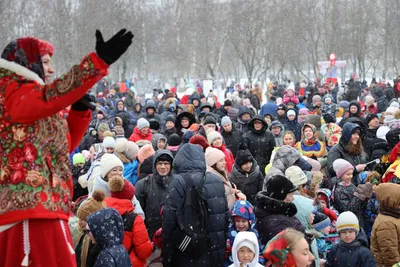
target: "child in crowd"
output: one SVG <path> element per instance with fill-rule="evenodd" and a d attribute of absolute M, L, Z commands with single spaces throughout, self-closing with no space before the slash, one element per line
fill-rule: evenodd
<path fill-rule="evenodd" d="M 233 244 L 232 252 L 233 256 L 233 264 L 229 265 L 229 267 L 258 267 L 265 266 L 257 262 L 257 260 L 259 257 L 259 245 L 257 237 L 255 233 L 251 232 L 239 232 L 236 236 L 235 240 Z"/>
<path fill-rule="evenodd" d="M 235 240 L 240 232 L 253 232 L 256 236 L 257 244 L 257 248 L 259 248 L 259 252 L 257 249 L 257 254 L 262 252 L 262 247 L 259 241 L 258 230 L 254 229 L 255 221 L 254 208 L 251 203 L 245 200 L 240 200 L 235 202 L 232 208 L 231 212 L 232 222 L 229 228 L 228 235 L 226 254 L 226 266 L 228 266 L 235 262 L 234 260 L 235 254 L 233 250 Z M 258 260 L 259 263 L 264 263 L 264 257 L 260 254 L 260 258 Z"/>
<path fill-rule="evenodd" d="M 317 206 L 317 210 L 322 213 L 329 217 L 334 226 L 337 219 L 339 213 L 331 206 L 331 198 L 332 194 L 331 190 L 330 190 L 326 188 L 320 188 L 317 192 L 317 197 L 316 202 Z"/>
<path fill-rule="evenodd" d="M 332 95 L 328 94 L 326 94 L 323 98 L 323 103 L 321 111 L 322 111 L 322 115 L 329 114 L 331 114 L 334 118 L 336 115 L 336 105 L 333 101 Z"/>
<path fill-rule="evenodd" d="M 368 199 L 365 211 L 366 219 L 365 223 L 365 227 L 364 229 L 369 239 L 371 237 L 371 233 L 375 220 L 379 213 L 379 207 L 380 205 L 378 199 L 377 201 L 376 192 L 376 188 L 378 187 L 381 176 L 378 172 L 374 171 L 373 172 L 369 172 L 367 176 L 366 181 L 371 183 L 372 185 L 372 195 L 370 199 Z"/>
<path fill-rule="evenodd" d="M 367 236 L 362 229 L 360 229 L 359 223 L 356 215 L 349 211 L 347 211 L 340 214 L 337 221 L 336 227 L 340 237 L 340 242 L 332 247 L 327 256 L 327 261 L 325 266 L 330 267 L 352 266 L 353 267 L 373 267 L 377 266 L 374 258 L 371 252 L 368 248 Z"/>
<path fill-rule="evenodd" d="M 314 230 L 320 234 L 316 239 L 318 250 L 318 254 L 320 259 L 322 259 L 326 260 L 327 254 L 327 253 L 333 245 L 337 243 L 338 242 L 331 242 L 332 234 L 330 234 L 331 228 L 331 221 L 328 216 L 322 213 L 318 212 L 316 212 L 314 217 L 313 226 Z M 326 238 L 330 238 L 329 240 Z"/>
<path fill-rule="evenodd" d="M 78 182 L 80 176 L 84 175 L 87 171 L 85 168 L 86 163 L 84 155 L 81 153 L 77 153 L 73 155 L 73 158 L 72 162 L 73 164 L 72 168 L 73 188 L 73 192 L 74 192 L 72 200 L 74 201 L 80 197 L 88 194 L 88 192 L 87 188 L 82 188 L 82 187 Z"/>
<path fill-rule="evenodd" d="M 293 147 L 295 147 L 296 143 L 296 138 L 293 132 L 291 131 L 285 131 L 282 138 L 282 143 L 283 145 L 287 145 Z"/>

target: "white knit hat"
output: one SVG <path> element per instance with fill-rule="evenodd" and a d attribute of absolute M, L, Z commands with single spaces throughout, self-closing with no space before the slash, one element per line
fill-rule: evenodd
<path fill-rule="evenodd" d="M 120 138 L 116 140 L 115 152 L 123 154 L 130 160 L 133 161 L 135 160 L 139 150 L 139 148 L 137 144 L 133 142 L 129 141 L 125 138 Z"/>
<path fill-rule="evenodd" d="M 149 121 L 144 118 L 140 118 L 137 122 L 137 126 L 139 130 L 140 130 L 146 127 L 150 127 L 150 125 Z"/>
<path fill-rule="evenodd" d="M 385 112 L 387 113 L 391 113 L 393 116 L 395 113 L 398 109 L 398 108 L 391 106 L 387 108 Z"/>
<path fill-rule="evenodd" d="M 213 130 L 213 131 L 208 132 L 207 135 L 207 140 L 210 145 L 211 145 L 214 140 L 218 138 L 221 138 L 222 140 L 222 137 L 220 133 L 216 131 Z"/>
<path fill-rule="evenodd" d="M 220 150 L 212 147 L 208 147 L 206 150 L 205 154 L 206 160 L 206 164 L 211 167 L 212 166 L 213 166 L 219 161 L 224 158 L 225 158 L 225 154 Z"/>
<path fill-rule="evenodd" d="M 308 180 L 307 181 L 307 177 L 300 167 L 296 166 L 292 166 L 288 168 L 287 168 L 285 172 L 285 176 L 295 185 L 298 186 L 306 184 Z"/>
<path fill-rule="evenodd" d="M 229 116 L 224 116 L 221 120 L 221 125 L 222 127 L 228 124 L 232 124 L 232 122 Z"/>
<path fill-rule="evenodd" d="M 113 154 L 106 154 L 104 155 L 103 155 L 100 162 L 100 166 L 101 170 L 102 178 L 105 178 L 110 171 L 115 167 L 122 167 L 123 170 L 124 166 L 122 162 L 118 157 Z"/>
<path fill-rule="evenodd" d="M 288 118 L 291 114 L 292 115 L 296 116 L 296 112 L 293 110 L 288 110 L 287 112 L 287 116 Z"/>
<path fill-rule="evenodd" d="M 390 107 L 400 108 L 400 104 L 396 101 L 393 101 L 390 105 Z"/>
<path fill-rule="evenodd" d="M 344 230 L 349 229 L 355 230 L 358 235 L 359 229 L 360 231 L 359 222 L 357 216 L 353 213 L 349 211 L 344 211 L 346 212 L 342 212 L 339 216 L 336 223 L 336 229 L 338 233 L 339 233 Z"/>
<path fill-rule="evenodd" d="M 112 137 L 109 136 L 105 137 L 102 144 L 104 148 L 115 148 L 116 144 L 115 139 Z"/>

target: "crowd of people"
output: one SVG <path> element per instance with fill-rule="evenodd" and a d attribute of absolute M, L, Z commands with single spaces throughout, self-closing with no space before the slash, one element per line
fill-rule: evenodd
<path fill-rule="evenodd" d="M 242 90 L 229 87 L 223 103 L 211 91 L 205 95 L 201 86 L 186 89 L 183 97 L 178 97 L 177 89 L 159 90 L 148 100 L 131 87 L 125 94 L 109 88 L 106 80 L 99 80 L 107 75 L 107 68 L 125 52 L 133 37 L 123 30 L 107 42 L 97 33 L 96 53 L 91 54 L 68 75 L 48 86 L 40 78 L 47 79 L 54 70 L 47 66 L 54 50 L 51 44 L 37 39 L 20 39 L 10 45 L 1 56 L 10 64 L 0 60 L 0 118 L 2 162 L 0 184 L 0 253 L 0 266 L 117 266 L 146 266 L 160 264 L 164 266 L 298 266 L 400 266 L 400 166 L 400 104 L 400 76 L 394 81 L 394 86 L 373 80 L 370 85 L 352 80 L 345 84 L 345 91 L 339 93 L 339 84 L 304 83 L 269 84 L 266 93 L 268 101 L 262 105 L 259 86 Z M 91 88 L 97 89 L 96 98 L 84 94 Z M 18 63 L 32 73 L 23 73 L 16 68 Z M 36 66 L 43 64 L 42 73 Z M 29 104 L 33 100 L 40 106 Z M 27 64 L 21 56 L 29 59 Z"/>

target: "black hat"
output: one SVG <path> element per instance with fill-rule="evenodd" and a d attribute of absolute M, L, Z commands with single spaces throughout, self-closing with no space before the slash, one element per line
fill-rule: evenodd
<path fill-rule="evenodd" d="M 175 123 L 175 116 L 171 115 L 167 116 L 165 123 L 166 122 L 170 121 L 174 123 Z"/>
<path fill-rule="evenodd" d="M 331 123 L 336 123 L 336 118 L 330 113 L 325 113 L 323 116 L 323 118 L 326 124 Z"/>
<path fill-rule="evenodd" d="M 224 102 L 224 106 L 232 106 L 232 101 L 228 99 L 227 98 Z"/>
<path fill-rule="evenodd" d="M 164 153 L 162 154 L 156 158 L 156 162 L 161 161 L 167 161 L 171 163 L 173 162 L 173 158 L 168 153 Z"/>
<path fill-rule="evenodd" d="M 244 164 L 248 162 L 253 162 L 254 160 L 251 153 L 250 152 L 247 148 L 246 144 L 242 143 L 239 146 L 239 150 L 236 155 L 235 162 L 239 168 Z"/>
<path fill-rule="evenodd" d="M 207 116 L 204 121 L 203 125 L 212 124 L 216 125 L 217 124 L 216 119 L 212 116 Z"/>
<path fill-rule="evenodd" d="M 168 145 L 173 146 L 179 146 L 181 143 L 181 139 L 178 134 L 173 134 L 168 137 Z"/>
<path fill-rule="evenodd" d="M 277 106 L 277 110 L 282 110 L 286 111 L 287 108 L 286 107 L 284 104 L 281 104 Z"/>
<path fill-rule="evenodd" d="M 156 130 L 157 132 L 160 128 L 160 123 L 155 119 L 150 119 L 149 121 L 151 131 L 152 130 Z"/>
<path fill-rule="evenodd" d="M 369 124 L 371 120 L 375 118 L 379 119 L 378 115 L 376 114 L 369 114 L 369 116 L 368 114 L 366 118 L 367 126 Z"/>
<path fill-rule="evenodd" d="M 293 183 L 288 179 L 284 176 L 280 175 L 274 175 L 269 179 L 267 180 L 266 187 L 266 192 L 267 196 L 279 200 L 283 200 L 286 198 L 287 194 L 294 192 L 298 189 L 298 186 L 293 185 Z"/>
<path fill-rule="evenodd" d="M 386 139 L 391 148 L 394 148 L 399 141 L 400 132 L 400 128 L 395 128 L 397 129 L 393 129 L 387 132 L 386 137 Z"/>

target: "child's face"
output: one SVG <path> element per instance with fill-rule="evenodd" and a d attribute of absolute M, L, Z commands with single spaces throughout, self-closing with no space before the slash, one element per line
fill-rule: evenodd
<path fill-rule="evenodd" d="M 247 231 L 249 228 L 249 221 L 243 218 L 236 216 L 235 217 L 235 225 L 236 229 L 240 232 Z"/>
<path fill-rule="evenodd" d="M 319 200 L 320 205 L 322 209 L 323 209 L 327 208 L 327 202 L 326 204 L 325 200 Z"/>
<path fill-rule="evenodd" d="M 277 109 L 277 114 L 281 116 L 285 114 L 285 110 L 281 109 L 279 109 L 278 111 Z"/>
<path fill-rule="evenodd" d="M 299 114 L 299 117 L 304 120 L 305 120 L 306 114 Z"/>
<path fill-rule="evenodd" d="M 264 119 L 267 124 L 270 124 L 272 121 L 270 116 L 265 116 Z"/>
<path fill-rule="evenodd" d="M 287 108 L 293 108 L 296 106 L 291 102 L 290 101 L 287 105 Z"/>
<path fill-rule="evenodd" d="M 175 126 L 173 122 L 172 121 L 168 121 L 167 123 L 166 121 L 166 128 L 169 130 L 173 128 Z"/>
<path fill-rule="evenodd" d="M 330 98 L 326 98 L 325 100 L 325 104 L 329 105 L 329 104 L 333 103 L 332 102 Z"/>
<path fill-rule="evenodd" d="M 86 221 L 79 219 L 78 224 L 80 227 L 80 228 L 84 230 L 85 228 L 86 230 Z"/>
<path fill-rule="evenodd" d="M 353 170 L 349 169 L 351 170 L 349 170 L 344 174 L 342 178 L 341 178 L 343 182 L 348 184 L 349 182 L 350 184 L 353 176 Z"/>
<path fill-rule="evenodd" d="M 308 222 L 310 224 L 308 225 L 312 225 L 315 217 L 315 214 L 313 213 L 312 212 L 309 216 Z"/>
<path fill-rule="evenodd" d="M 157 145 L 158 149 L 163 149 L 165 146 L 165 141 L 163 140 L 159 140 Z"/>
<path fill-rule="evenodd" d="M 278 136 L 280 134 L 281 130 L 281 128 L 279 127 L 273 127 L 272 129 L 272 133 L 276 136 Z"/>
<path fill-rule="evenodd" d="M 356 236 L 356 232 L 354 230 L 346 229 L 348 230 L 344 230 L 340 232 L 340 237 L 342 241 L 348 244 L 349 243 L 350 243 L 355 240 Z"/>
<path fill-rule="evenodd" d="M 379 186 L 377 184 L 373 184 L 372 187 L 373 194 L 374 193 L 376 193 L 376 188 Z"/>
<path fill-rule="evenodd" d="M 253 260 L 255 256 L 255 253 L 252 252 L 251 249 L 245 246 L 244 246 L 240 248 L 237 253 L 238 253 L 238 258 L 240 263 L 245 264 L 251 263 Z"/>
<path fill-rule="evenodd" d="M 84 163 L 78 163 L 73 166 L 78 167 L 84 168 L 82 167 L 84 167 Z"/>
<path fill-rule="evenodd" d="M 321 231 L 325 236 L 329 235 L 331 228 L 330 224 L 329 226 L 326 227 L 321 230 Z"/>
<path fill-rule="evenodd" d="M 288 115 L 289 122 L 290 121 L 296 120 L 295 119 L 295 115 Z"/>
<path fill-rule="evenodd" d="M 292 146 L 294 143 L 294 138 L 290 135 L 285 135 L 283 139 L 283 144 L 286 145 Z"/>

